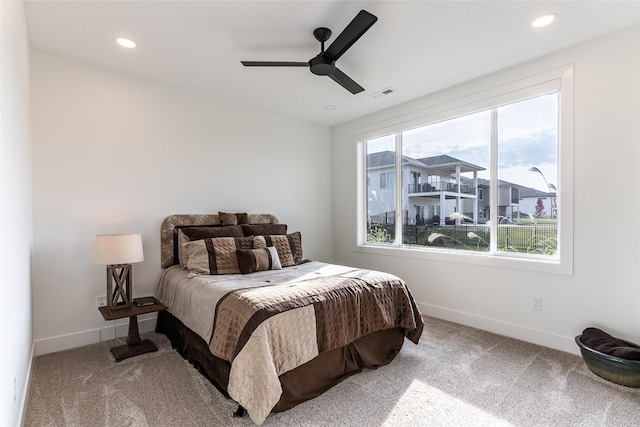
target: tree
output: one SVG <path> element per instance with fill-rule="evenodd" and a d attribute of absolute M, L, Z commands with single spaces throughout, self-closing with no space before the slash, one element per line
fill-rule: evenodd
<path fill-rule="evenodd" d="M 536 166 L 528 168 L 530 172 L 539 173 L 545 182 L 547 186 L 548 190 L 551 195 L 551 217 L 556 219 L 557 215 L 557 208 L 555 195 L 557 192 L 555 185 L 547 181 L 544 175 Z M 541 202 L 539 199 L 538 201 L 540 204 Z"/>
<path fill-rule="evenodd" d="M 538 218 L 542 217 L 545 213 L 545 209 L 542 198 L 538 198 L 536 203 L 534 215 L 537 219 Z"/>

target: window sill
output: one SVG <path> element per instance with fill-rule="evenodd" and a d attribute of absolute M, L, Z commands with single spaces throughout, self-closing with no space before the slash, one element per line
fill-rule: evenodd
<path fill-rule="evenodd" d="M 442 262 L 452 262 L 478 265 L 490 267 L 515 269 L 565 275 L 573 275 L 573 264 L 565 260 L 564 264 L 559 257 L 520 255 L 508 252 L 490 253 L 481 253 L 459 250 L 443 250 L 427 248 L 405 246 L 401 247 L 370 244 L 360 244 L 355 247 L 354 252 L 360 253 L 430 260 Z"/>

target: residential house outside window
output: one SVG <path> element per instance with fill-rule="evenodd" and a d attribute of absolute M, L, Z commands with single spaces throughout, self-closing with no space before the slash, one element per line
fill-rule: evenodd
<path fill-rule="evenodd" d="M 465 105 L 447 117 L 445 112 L 435 115 L 437 120 L 416 120 L 404 129 L 399 124 L 395 131 L 382 137 L 364 139 L 367 201 L 365 244 L 433 251 L 479 253 L 487 255 L 509 255 L 522 259 L 560 260 L 560 220 L 563 214 L 559 201 L 566 188 L 560 186 L 560 107 L 562 79 L 558 78 Z M 371 183 L 379 183 L 378 189 Z"/>

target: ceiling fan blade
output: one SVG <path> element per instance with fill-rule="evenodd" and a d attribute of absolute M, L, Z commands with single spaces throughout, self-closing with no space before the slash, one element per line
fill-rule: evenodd
<path fill-rule="evenodd" d="M 309 62 L 297 62 L 275 61 L 240 61 L 245 66 L 260 66 L 283 67 L 309 67 Z"/>
<path fill-rule="evenodd" d="M 335 61 L 341 56 L 377 21 L 377 17 L 370 13 L 362 9 L 356 16 L 338 36 L 334 41 L 322 54 L 322 56 Z"/>
<path fill-rule="evenodd" d="M 329 75 L 329 77 L 349 91 L 353 94 L 356 94 L 360 92 L 364 91 L 364 88 L 362 87 L 336 67 L 333 74 Z"/>

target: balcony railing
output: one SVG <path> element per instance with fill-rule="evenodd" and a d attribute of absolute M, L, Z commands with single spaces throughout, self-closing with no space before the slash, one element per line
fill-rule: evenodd
<path fill-rule="evenodd" d="M 458 185 L 454 183 L 446 182 L 438 182 L 431 184 L 427 183 L 413 184 L 408 184 L 408 191 L 410 194 L 421 193 L 430 193 L 446 191 L 447 192 L 467 194 L 476 195 L 475 187 L 471 185 Z"/>

